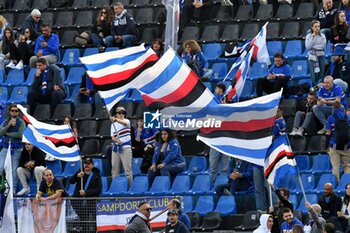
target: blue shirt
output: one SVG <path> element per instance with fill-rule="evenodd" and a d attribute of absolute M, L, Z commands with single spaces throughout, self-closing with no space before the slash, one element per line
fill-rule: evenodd
<path fill-rule="evenodd" d="M 150 129 L 146 128 L 148 129 L 142 129 L 141 133 L 140 134 L 140 139 L 143 143 L 145 145 L 152 144 L 154 143 L 156 139 L 156 135 L 158 132 L 158 130 L 156 129 Z M 134 132 L 134 134 L 135 138 L 136 138 L 138 131 L 138 129 L 137 128 Z"/>
<path fill-rule="evenodd" d="M 344 118 L 346 113 L 345 112 L 345 111 L 340 109 L 336 109 L 332 115 L 329 116 L 327 120 L 326 127 L 327 130 L 331 130 L 332 134 L 331 132 L 330 142 L 329 140 L 330 147 L 336 146 L 335 145 L 334 131 L 335 129 L 335 118 L 333 114 L 337 114 L 338 118 Z M 350 142 L 348 142 L 348 148 L 350 148 Z M 350 117 L 348 116 L 349 124 L 350 122 Z"/>
<path fill-rule="evenodd" d="M 39 50 L 42 50 L 43 55 L 58 55 L 59 47 L 59 39 L 57 35 L 53 33 L 52 32 L 48 40 L 46 41 L 43 35 L 38 36 L 38 37 L 36 40 L 35 48 L 34 50 L 34 54 L 37 54 Z M 43 48 L 40 43 L 42 41 L 45 40 L 47 44 L 47 47 Z"/>
<path fill-rule="evenodd" d="M 290 78 L 291 74 L 291 66 L 290 68 L 289 64 L 283 64 L 283 65 L 278 67 L 273 64 L 270 68 L 268 72 L 270 74 L 274 73 L 275 75 L 280 76 L 285 76 L 286 78 Z M 274 80 L 269 80 L 272 81 L 276 81 Z"/>
<path fill-rule="evenodd" d="M 331 90 L 327 90 L 323 85 L 318 92 L 317 96 L 326 100 L 335 100 L 336 97 L 339 97 L 341 100 L 341 104 L 343 105 L 344 109 L 347 109 L 348 106 L 347 103 L 345 96 L 341 87 L 335 84 L 333 84 L 333 86 Z"/>
<path fill-rule="evenodd" d="M 273 135 L 275 139 L 279 136 L 282 135 L 284 135 L 286 130 L 286 125 L 285 121 L 283 117 L 279 117 L 281 118 L 277 118 L 275 121 L 273 129 Z"/>
<path fill-rule="evenodd" d="M 293 226 L 298 224 L 302 226 L 302 227 L 304 226 L 300 220 L 296 218 L 294 218 L 294 219 L 291 223 L 283 222 L 281 226 L 281 231 L 279 232 L 283 233 L 285 229 L 286 230 L 288 231 L 292 230 Z"/>
<path fill-rule="evenodd" d="M 182 164 L 186 164 L 185 161 L 184 156 L 183 158 L 182 153 L 180 145 L 177 139 L 171 139 L 168 143 L 164 150 L 164 154 L 165 158 L 163 162 L 166 165 L 170 164 L 176 166 Z M 158 142 L 156 146 L 152 161 L 152 164 L 157 164 L 159 163 L 159 159 L 161 148 L 163 143 L 162 142 Z"/>

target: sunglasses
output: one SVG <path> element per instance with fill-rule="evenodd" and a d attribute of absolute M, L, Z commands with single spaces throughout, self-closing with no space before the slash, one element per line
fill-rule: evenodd
<path fill-rule="evenodd" d="M 107 14 L 107 12 L 103 11 L 102 10 L 101 14 Z"/>
<path fill-rule="evenodd" d="M 29 33 L 29 31 L 25 31 L 25 33 Z"/>
<path fill-rule="evenodd" d="M 19 112 L 19 110 L 10 110 L 10 112 Z"/>
<path fill-rule="evenodd" d="M 124 112 L 117 112 L 117 114 L 122 115 L 126 115 L 126 113 Z"/>
<path fill-rule="evenodd" d="M 148 212 L 152 210 L 152 208 L 147 208 L 142 210 L 146 210 Z"/>

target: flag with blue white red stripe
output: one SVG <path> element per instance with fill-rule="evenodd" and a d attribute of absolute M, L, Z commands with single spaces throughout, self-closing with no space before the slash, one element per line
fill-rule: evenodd
<path fill-rule="evenodd" d="M 23 114 L 24 121 L 28 124 L 26 128 L 23 133 L 22 141 L 33 145 L 57 159 L 71 162 L 80 160 L 80 152 L 78 144 L 74 135 L 69 125 L 54 125 L 45 123 L 38 121 L 33 117 L 27 113 L 26 109 L 21 105 L 17 105 Z"/>
<path fill-rule="evenodd" d="M 298 170 L 295 158 L 288 140 L 287 135 L 281 135 L 274 140 L 270 146 L 267 153 L 265 161 L 264 170 L 264 174 L 269 184 L 273 185 L 276 188 L 283 188 L 279 186 L 279 182 L 287 176 L 285 175 L 294 175 L 298 174 Z"/>

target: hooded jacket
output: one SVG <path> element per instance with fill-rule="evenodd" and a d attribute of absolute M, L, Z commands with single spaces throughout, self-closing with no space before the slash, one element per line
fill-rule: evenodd
<path fill-rule="evenodd" d="M 263 214 L 260 218 L 260 225 L 257 229 L 252 232 L 255 233 L 269 233 L 271 232 L 270 229 L 267 228 L 267 223 L 270 216 L 272 219 L 272 216 L 268 214 Z"/>

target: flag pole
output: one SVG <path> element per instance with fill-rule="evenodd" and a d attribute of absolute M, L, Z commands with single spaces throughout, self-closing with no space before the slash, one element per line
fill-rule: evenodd
<path fill-rule="evenodd" d="M 272 190 L 272 185 L 268 183 L 269 189 L 269 197 L 270 207 L 273 207 Z"/>

